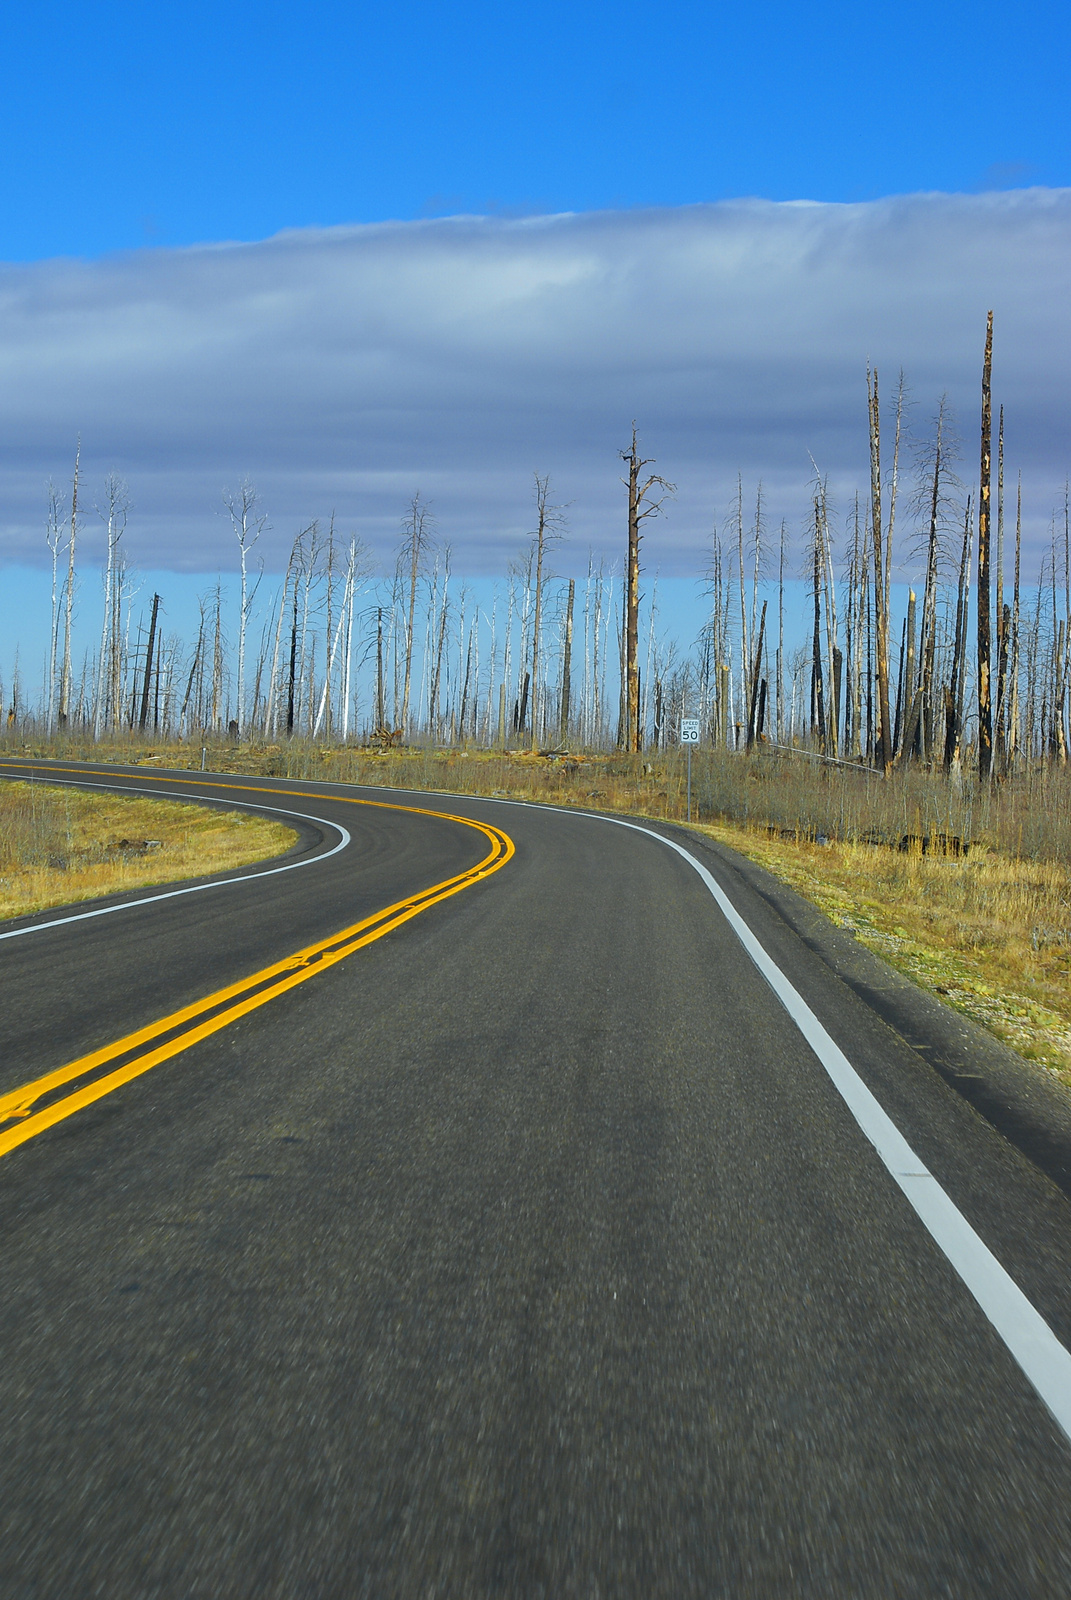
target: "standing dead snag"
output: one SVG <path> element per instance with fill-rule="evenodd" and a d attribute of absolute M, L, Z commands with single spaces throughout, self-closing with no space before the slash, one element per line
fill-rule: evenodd
<path fill-rule="evenodd" d="M 533 749 L 537 748 L 541 734 L 540 717 L 542 706 L 539 675 L 543 593 L 547 575 L 544 569 L 548 542 L 561 539 L 564 529 L 564 509 L 551 505 L 548 500 L 550 477 L 536 473 L 534 477 L 534 495 L 537 512 L 537 527 L 534 534 L 535 546 L 535 585 L 532 648 L 531 692 L 531 744 Z"/>
<path fill-rule="evenodd" d="M 73 479 L 70 536 L 68 552 L 68 569 L 64 599 L 65 611 L 64 642 L 58 717 L 59 726 L 64 729 L 69 721 L 72 684 L 72 638 L 75 583 L 75 559 L 78 507 L 78 493 L 80 458 L 80 436 L 77 445 Z"/>
<path fill-rule="evenodd" d="M 994 739 L 998 774 L 1004 771 L 1006 760 L 1006 681 L 1008 658 L 1008 635 L 1010 620 L 1010 608 L 1004 604 L 1004 416 L 1002 404 L 999 409 L 998 436 L 997 513 L 996 602 L 996 636 L 997 670 L 996 707 Z"/>
<path fill-rule="evenodd" d="M 977 622 L 978 702 L 978 761 L 979 779 L 987 782 L 992 772 L 993 734 L 990 675 L 991 640 L 990 604 L 991 403 L 991 378 L 993 313 L 988 312 L 982 383 L 981 443 L 978 517 L 978 618 Z"/>
<path fill-rule="evenodd" d="M 811 688 L 811 735 L 825 752 L 827 745 L 825 694 L 821 639 L 821 607 L 823 554 L 819 499 L 815 494 L 814 501 L 813 577 L 813 605 L 814 609 L 812 649 Z M 749 729 L 749 747 L 751 742 Z"/>
<path fill-rule="evenodd" d="M 640 479 L 643 468 L 654 463 L 652 459 L 641 459 L 638 454 L 637 431 L 634 422 L 630 449 L 619 454 L 628 467 L 628 477 L 622 480 L 628 491 L 628 555 L 625 590 L 624 665 L 620 742 L 626 752 L 634 752 L 640 749 L 638 643 L 639 584 L 639 546 L 642 535 L 641 524 L 646 518 L 658 514 L 666 497 L 675 493 L 676 486 L 658 475 L 650 475 L 641 486 Z M 648 500 L 650 490 L 657 487 L 664 491 L 657 500 Z"/>
<path fill-rule="evenodd" d="M 882 542 L 882 492 L 880 454 L 880 412 L 878 392 L 878 375 L 876 370 L 868 373 L 868 390 L 870 421 L 872 528 L 874 563 L 875 670 L 877 678 L 880 764 L 886 773 L 890 770 L 893 758 L 893 745 L 889 690 L 889 675 L 887 557 L 883 559 Z"/>
<path fill-rule="evenodd" d="M 575 585 L 575 580 L 570 579 L 568 585 L 568 597 L 564 623 L 559 731 L 559 743 L 564 747 L 568 746 L 569 736 L 571 701 L 571 667 Z"/>
<path fill-rule="evenodd" d="M 138 724 L 139 731 L 144 732 L 148 722 L 150 689 L 155 658 L 159 607 L 161 597 L 154 593 L 153 597 L 150 623 L 144 668 L 140 709 Z"/>
<path fill-rule="evenodd" d="M 257 511 L 257 492 L 247 479 L 242 481 L 237 494 L 224 493 L 224 500 L 240 550 L 240 597 L 236 700 L 236 719 L 241 737 L 246 731 L 245 694 L 247 629 L 250 612 L 258 584 L 250 595 L 248 584 L 248 553 L 265 528 L 267 519 Z"/>
<path fill-rule="evenodd" d="M 763 600 L 751 679 L 752 686 L 749 704 L 746 748 L 751 750 L 762 731 L 762 716 L 760 716 L 760 680 L 764 695 L 766 688 L 766 679 L 762 678 L 762 660 L 767 610 L 767 601 Z"/>
<path fill-rule="evenodd" d="M 404 532 L 399 558 L 400 565 L 408 570 L 409 589 L 406 628 L 403 691 L 400 725 L 408 736 L 417 586 L 431 542 L 432 534 L 430 509 L 417 492 L 413 498 L 403 525 Z"/>
<path fill-rule="evenodd" d="M 971 547 L 973 530 L 971 500 L 968 496 L 964 517 L 963 541 L 960 562 L 950 683 L 946 690 L 946 713 L 944 765 L 947 772 L 959 767 L 963 717 L 965 670 L 965 655 L 968 621 Z"/>

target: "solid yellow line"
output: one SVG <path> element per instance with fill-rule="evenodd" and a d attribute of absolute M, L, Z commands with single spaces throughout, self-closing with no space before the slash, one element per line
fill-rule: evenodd
<path fill-rule="evenodd" d="M 333 935 L 28 1084 L 0 1097 L 0 1122 L 17 1116 L 26 1120 L 0 1134 L 0 1156 L 147 1071 L 386 934 L 432 906 L 498 870 L 515 854 L 515 846 L 507 834 L 487 824 L 447 813 L 346 796 L 345 802 L 401 810 L 461 823 L 485 834 L 493 845 L 487 856 L 468 871 L 410 896 Z M 185 1029 L 180 1035 L 31 1116 L 32 1105 L 45 1094 L 170 1031 L 273 977 L 277 980 L 207 1020 Z M 307 798 L 330 798 L 303 791 L 260 790 L 256 792 L 300 794 Z M 216 784 L 212 787 L 249 789 L 254 786 Z"/>

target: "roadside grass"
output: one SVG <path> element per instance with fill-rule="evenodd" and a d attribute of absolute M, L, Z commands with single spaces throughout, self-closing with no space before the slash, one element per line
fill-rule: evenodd
<path fill-rule="evenodd" d="M 187 803 L 96 794 L 28 782 L 0 782 L 0 918 L 9 918 L 131 889 L 226 871 L 248 865 L 287 850 L 297 838 L 293 831 L 272 820 L 238 813 L 223 813 Z"/>
<path fill-rule="evenodd" d="M 1059 863 L 1009 859 L 981 846 L 963 860 L 859 844 L 771 838 L 759 829 L 700 823 L 696 829 L 735 849 L 773 873 L 921 987 L 935 993 L 1029 1059 L 1049 1068 L 1071 1087 L 1071 873 Z"/>
<path fill-rule="evenodd" d="M 930 775 L 914 767 L 885 779 L 868 771 L 823 767 L 799 757 L 702 751 L 693 762 L 693 825 L 769 869 L 899 970 L 1071 1086 L 1071 769 L 1045 764 L 983 790 L 966 776 Z M 426 745 L 386 750 L 295 741 L 276 743 L 210 742 L 205 763 L 213 771 L 511 798 L 683 823 L 686 810 L 684 760 L 675 749 L 646 757 L 587 751 L 559 755 Z M 119 739 L 104 746 L 70 736 L 50 742 L 9 739 L 0 744 L 11 756 L 72 757 L 89 761 L 200 767 L 201 745 Z"/>

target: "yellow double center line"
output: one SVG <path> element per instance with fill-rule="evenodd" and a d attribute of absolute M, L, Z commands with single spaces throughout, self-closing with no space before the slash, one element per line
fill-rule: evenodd
<path fill-rule="evenodd" d="M 151 1024 L 0 1097 L 0 1157 L 140 1075 L 378 939 L 435 904 L 482 880 L 503 866 L 515 853 L 514 843 L 502 830 L 472 819 L 422 808 L 337 796 L 346 803 L 404 811 L 462 824 L 485 834 L 492 848 L 475 867 L 393 904 L 339 932 Z M 307 791 L 255 789 L 253 785 L 203 783 L 203 787 L 323 799 Z M 153 773 L 154 782 L 190 782 L 186 779 L 167 779 Z M 78 770 L 49 767 L 49 773 Z"/>

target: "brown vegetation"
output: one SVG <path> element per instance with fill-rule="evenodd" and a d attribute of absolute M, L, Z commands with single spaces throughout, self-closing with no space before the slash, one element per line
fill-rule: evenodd
<path fill-rule="evenodd" d="M 295 840 L 294 832 L 271 820 L 238 813 L 225 813 L 175 801 L 93 794 L 31 782 L 0 782 L 0 917 L 7 918 L 140 887 L 211 874 L 244 866 L 286 850 Z"/>
<path fill-rule="evenodd" d="M 707 749 L 693 756 L 693 803 L 699 826 L 773 871 L 917 981 L 1044 1064 L 1071 1075 L 1071 773 L 1065 766 L 1038 763 L 1013 780 L 988 785 L 911 767 L 884 778 L 872 769 L 838 766 L 758 749 L 750 756 Z M 214 744 L 207 753 L 210 770 L 519 799 L 683 822 L 684 757 L 674 749 L 650 759 L 624 756 L 433 747 L 342 747 L 292 741 L 267 745 Z M 183 745 L 117 741 L 106 746 L 70 738 L 33 746 L 8 746 L 11 754 L 63 756 L 151 765 L 199 765 L 200 752 Z"/>

